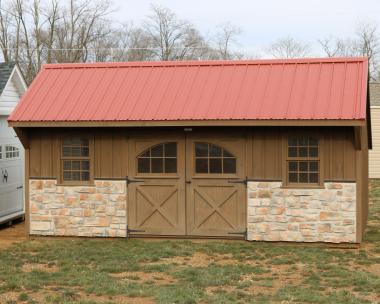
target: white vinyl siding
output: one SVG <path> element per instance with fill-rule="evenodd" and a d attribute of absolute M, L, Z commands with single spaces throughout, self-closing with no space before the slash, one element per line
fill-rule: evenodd
<path fill-rule="evenodd" d="M 3 92 L 0 97 L 0 114 L 5 115 L 6 115 L 10 114 L 19 101 L 20 95 L 17 90 L 15 85 L 14 85 L 13 81 L 9 81 L 3 91 Z"/>
<path fill-rule="evenodd" d="M 380 107 L 373 107 L 375 106 L 371 107 L 371 116 L 372 138 L 372 150 L 369 150 L 369 177 L 372 178 L 380 178 Z"/>

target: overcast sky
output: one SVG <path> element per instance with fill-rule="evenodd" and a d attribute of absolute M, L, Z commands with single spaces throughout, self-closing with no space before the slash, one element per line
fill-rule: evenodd
<path fill-rule="evenodd" d="M 151 4 L 158 4 L 169 8 L 177 14 L 180 18 L 189 20 L 205 35 L 213 33 L 218 24 L 228 21 L 242 29 L 242 33 L 239 39 L 241 51 L 256 53 L 277 39 L 288 36 L 310 43 L 315 53 L 318 53 L 318 45 L 315 40 L 328 36 L 348 37 L 353 35 L 358 24 L 363 21 L 380 23 L 380 0 L 113 0 L 117 9 L 116 18 L 122 22 L 132 21 L 138 25 L 144 17 L 149 14 Z"/>

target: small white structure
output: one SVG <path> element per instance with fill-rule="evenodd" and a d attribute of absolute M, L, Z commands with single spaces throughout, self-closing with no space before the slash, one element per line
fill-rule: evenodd
<path fill-rule="evenodd" d="M 8 127 L 7 119 L 9 114 L 13 111 L 19 100 L 27 88 L 26 84 L 18 67 L 15 63 L 0 63 L 0 224 L 24 216 L 24 197 L 23 193 L 24 177 L 24 151 L 21 144 L 12 128 Z"/>

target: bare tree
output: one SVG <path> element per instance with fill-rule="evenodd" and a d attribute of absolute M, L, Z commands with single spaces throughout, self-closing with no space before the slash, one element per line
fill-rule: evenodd
<path fill-rule="evenodd" d="M 344 39 L 342 38 L 330 37 L 318 40 L 325 54 L 330 57 L 355 56 L 364 56 L 368 57 L 369 61 L 370 76 L 373 81 L 379 78 L 379 74 L 380 66 L 379 68 L 380 54 L 380 34 L 376 24 L 368 23 L 362 23 L 357 28 L 355 35 L 351 38 Z"/>
<path fill-rule="evenodd" d="M 355 52 L 354 47 L 355 43 L 352 39 L 348 39 L 336 38 L 330 36 L 322 39 L 319 39 L 318 41 L 322 49 L 326 56 L 331 57 L 352 56 L 353 56 Z"/>
<path fill-rule="evenodd" d="M 190 49 L 193 49 L 201 47 L 202 43 L 200 36 L 197 31 L 190 22 L 178 18 L 172 11 L 167 8 L 159 6 L 152 6 L 152 13 L 148 18 L 144 25 L 144 29 L 150 39 L 151 47 L 154 51 L 158 60 L 168 61 L 169 60 L 182 60 L 190 53 Z"/>
<path fill-rule="evenodd" d="M 235 26 L 229 22 L 219 25 L 215 38 L 216 47 L 219 57 L 224 60 L 228 59 L 239 58 L 241 54 L 232 51 L 231 48 L 232 45 L 237 43 L 237 37 L 243 32 L 239 27 Z"/>
<path fill-rule="evenodd" d="M 57 0 L 3 0 L 0 4 L 0 44 L 4 61 L 17 61 L 28 83 L 31 82 L 43 63 L 60 62 L 71 62 L 86 61 L 89 48 L 98 41 L 102 39 L 110 33 L 105 17 L 111 12 L 109 0 L 68 0 L 64 2 Z"/>
<path fill-rule="evenodd" d="M 309 55 L 310 53 L 310 48 L 308 44 L 298 41 L 291 37 L 285 37 L 287 38 L 282 38 L 273 43 L 268 49 L 269 53 L 276 58 L 296 58 L 305 57 Z"/>
<path fill-rule="evenodd" d="M 0 47 L 4 61 L 17 61 L 28 83 L 31 82 L 44 63 L 103 61 L 185 60 L 196 59 L 225 59 L 237 56 L 230 48 L 241 30 L 229 24 L 221 27 L 217 35 L 217 43 L 211 44 L 189 21 L 178 18 L 173 12 L 166 8 L 158 6 L 152 6 L 152 12 L 142 27 L 137 27 L 130 23 L 118 24 L 109 20 L 109 16 L 112 11 L 111 0 L 0 0 Z"/>

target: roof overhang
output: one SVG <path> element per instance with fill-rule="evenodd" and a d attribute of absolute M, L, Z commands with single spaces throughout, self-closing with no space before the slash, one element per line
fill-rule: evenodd
<path fill-rule="evenodd" d="M 274 120 L 191 120 L 159 121 L 8 121 L 9 127 L 20 127 L 24 128 L 37 127 L 58 127 L 56 128 L 65 127 L 175 127 L 216 126 L 263 126 L 345 126 L 365 126 L 365 120 L 331 120 L 327 119 L 323 120 L 307 120 L 303 119 L 295 120 L 278 120 L 272 119 Z"/>

